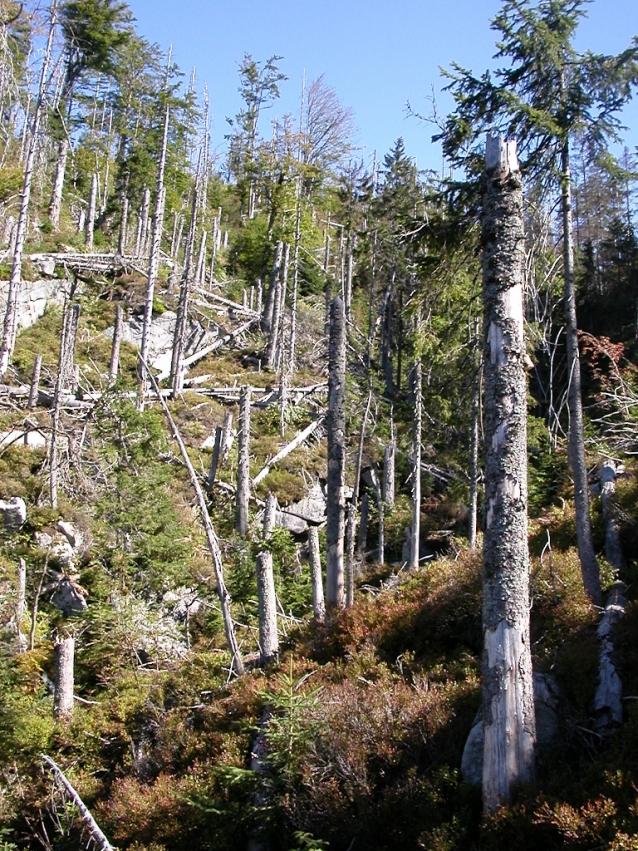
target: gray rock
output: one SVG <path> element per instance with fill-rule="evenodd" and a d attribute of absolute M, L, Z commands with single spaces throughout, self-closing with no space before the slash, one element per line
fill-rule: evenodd
<path fill-rule="evenodd" d="M 550 675 L 535 672 L 533 676 L 534 686 L 534 700 L 536 720 L 537 747 L 540 753 L 549 749 L 557 740 L 560 729 L 560 717 L 561 696 L 559 687 L 554 677 Z M 465 744 L 461 764 L 461 773 L 465 780 L 472 786 L 480 786 L 482 781 L 484 735 L 481 709 L 479 710 Z"/>
<path fill-rule="evenodd" d="M 88 607 L 85 597 L 87 593 L 80 585 L 69 577 L 63 576 L 57 584 L 53 593 L 51 601 L 53 605 L 67 616 L 71 616 L 80 612 L 85 611 Z"/>
<path fill-rule="evenodd" d="M 26 504 L 22 498 L 18 497 L 14 497 L 7 500 L 0 500 L 0 513 L 5 530 L 12 532 L 19 530 L 25 522 L 27 517 Z"/>
<path fill-rule="evenodd" d="M 72 524 L 63 520 L 59 520 L 56 524 L 56 530 L 63 534 L 73 549 L 77 550 L 81 548 L 84 542 L 83 537 L 77 528 Z"/>

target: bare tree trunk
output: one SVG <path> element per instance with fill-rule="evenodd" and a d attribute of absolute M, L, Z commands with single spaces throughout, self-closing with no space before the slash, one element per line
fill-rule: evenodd
<path fill-rule="evenodd" d="M 165 197 L 164 177 L 167 151 L 170 114 L 168 105 L 165 110 L 162 143 L 157 178 L 155 205 L 145 298 L 142 335 L 140 350 L 140 369 L 138 377 L 138 409 L 143 410 L 146 391 L 145 371 L 143 366 L 148 360 L 149 341 L 152 322 L 152 317 L 155 286 L 158 274 L 165 204 Z"/>
<path fill-rule="evenodd" d="M 61 338 L 58 371 L 54 392 L 50 454 L 50 498 L 52 507 L 57 508 L 57 498 L 59 471 L 59 439 L 62 404 L 73 370 L 74 354 L 79 320 L 80 306 L 76 304 L 67 307 L 64 314 Z"/>
<path fill-rule="evenodd" d="M 331 312 L 329 356 L 329 405 L 327 419 L 328 460 L 327 479 L 327 562 L 326 566 L 327 584 L 326 604 L 330 608 L 341 607 L 345 604 L 344 587 L 344 493 L 345 441 L 345 383 L 346 361 L 346 326 L 343 300 L 337 295 L 332 302 Z"/>
<path fill-rule="evenodd" d="M 202 230 L 195 274 L 195 281 L 197 286 L 203 286 L 205 282 L 206 243 L 207 235 L 207 230 Z"/>
<path fill-rule="evenodd" d="M 69 140 L 65 132 L 63 138 L 59 141 L 57 162 L 51 199 L 48 212 L 50 222 L 54 231 L 58 231 L 61 211 L 64 181 L 69 148 Z"/>
<path fill-rule="evenodd" d="M 148 248 L 147 242 L 149 222 L 150 202 L 150 189 L 145 186 L 140 214 L 138 238 L 136 245 L 136 256 L 146 256 Z"/>
<path fill-rule="evenodd" d="M 123 257 L 126 253 L 128 235 L 128 222 L 129 200 L 125 189 L 121 194 L 120 198 L 121 210 L 121 216 L 118 240 L 118 254 Z"/>
<path fill-rule="evenodd" d="M 601 493 L 605 531 L 605 557 L 616 572 L 618 576 L 622 576 L 626 568 L 626 563 L 620 539 L 619 525 L 614 502 L 616 484 L 616 466 L 613 460 L 608 460 L 603 463 L 600 470 L 601 484 Z"/>
<path fill-rule="evenodd" d="M 260 665 L 263 667 L 278 660 L 279 648 L 277 621 L 277 606 L 274 582 L 272 552 L 264 551 L 258 555 L 256 568 L 257 576 L 257 589 L 259 617 Z"/>
<path fill-rule="evenodd" d="M 317 526 L 309 526 L 307 536 L 311 576 L 313 612 L 315 620 L 322 623 L 324 622 L 326 613 L 324 597 L 322 573 L 319 538 L 319 532 Z"/>
<path fill-rule="evenodd" d="M 21 653 L 25 652 L 27 648 L 27 638 L 23 633 L 21 627 L 26 605 L 26 561 L 20 556 L 18 564 L 18 572 L 17 593 L 15 617 L 19 648 Z"/>
<path fill-rule="evenodd" d="M 263 525 L 263 534 L 265 539 L 268 540 L 271 536 L 276 524 L 277 498 L 272 492 L 269 492 L 267 496 L 264 512 Z"/>
<path fill-rule="evenodd" d="M 420 557 L 420 527 L 421 493 L 422 418 L 422 364 L 420 354 L 417 354 L 414 370 L 414 391 L 415 399 L 414 422 L 414 431 L 412 455 L 412 473 L 413 477 L 412 490 L 412 520 L 411 531 L 410 568 L 418 568 Z"/>
<path fill-rule="evenodd" d="M 147 371 L 151 384 L 169 424 L 174 438 L 178 444 L 182 458 L 189 474 L 189 478 L 196 495 L 202 521 L 206 535 L 208 547 L 212 558 L 226 637 L 233 664 L 238 675 L 242 675 L 244 671 L 243 663 L 236 638 L 230 607 L 230 598 L 224 582 L 222 557 L 217 537 L 208 512 L 204 494 L 180 433 L 160 392 L 156 381 L 147 364 Z"/>
<path fill-rule="evenodd" d="M 39 386 L 42 363 L 42 355 L 36 355 L 33 366 L 30 390 L 28 403 L 28 407 L 31 411 L 37 406 L 39 393 Z"/>
<path fill-rule="evenodd" d="M 222 428 L 217 425 L 215 432 L 215 439 L 208 479 L 206 488 L 209 495 L 212 493 L 217 471 L 220 456 L 222 435 Z"/>
<path fill-rule="evenodd" d="M 480 414 L 480 366 L 475 375 L 472 392 L 471 430 L 470 439 L 470 494 L 468 520 L 468 537 L 470 548 L 475 549 L 477 541 L 479 476 L 479 436 Z"/>
<path fill-rule="evenodd" d="M 17 309 L 22 280 L 22 260 L 26 238 L 31 189 L 37 144 L 45 99 L 47 79 L 57 18 L 57 0 L 52 0 L 50 8 L 51 20 L 41 75 L 25 167 L 13 256 L 12 268 L 8 290 L 0 351 L 0 378 L 6 374 L 14 350 L 17 331 Z"/>
<path fill-rule="evenodd" d="M 249 450 L 250 436 L 250 408 L 251 400 L 249 387 L 245 385 L 241 388 L 240 397 L 238 452 L 237 484 L 236 499 L 236 519 L 235 528 L 240 535 L 244 536 L 248 535 L 248 515 L 250 490 Z"/>
<path fill-rule="evenodd" d="M 391 429 L 391 437 L 390 442 L 386 448 L 384 455 L 383 478 L 383 501 L 386 507 L 391 510 L 395 504 L 395 470 L 396 448 L 396 429 L 392 413 L 390 417 Z"/>
<path fill-rule="evenodd" d="M 352 497 L 347 512 L 346 537 L 346 562 L 345 566 L 346 576 L 346 606 L 352 606 L 354 601 L 355 547 L 356 524 L 364 440 L 372 398 L 372 392 L 369 392 L 366 406 L 360 429 Z"/>
<path fill-rule="evenodd" d="M 270 279 L 270 283 L 267 292 L 261 319 L 261 330 L 266 334 L 270 334 L 273 322 L 273 315 L 275 307 L 275 301 L 279 282 L 282 258 L 283 254 L 283 241 L 277 241 L 274 256 Z"/>
<path fill-rule="evenodd" d="M 85 245 L 92 250 L 94 242 L 94 234 L 98 186 L 98 175 L 94 172 L 92 175 L 86 222 Z"/>
<path fill-rule="evenodd" d="M 284 249 L 284 253 L 281 276 L 281 284 L 279 290 L 279 315 L 276 325 L 275 344 L 272 362 L 275 369 L 281 369 L 283 374 L 286 370 L 285 347 L 285 311 L 290 260 L 290 244 L 285 242 Z"/>
<path fill-rule="evenodd" d="M 484 732 L 483 803 L 485 812 L 493 812 L 510 801 L 514 786 L 534 778 L 535 722 L 529 627 L 529 572 L 527 518 L 527 451 L 526 438 L 527 404 L 523 303 L 524 259 L 523 207 L 522 184 L 514 142 L 505 142 L 499 137 L 488 137 L 486 149 L 487 186 L 483 206 L 483 273 L 485 397 L 485 490 L 487 513 L 483 555 L 483 718 Z"/>
<path fill-rule="evenodd" d="M 365 558 L 365 553 L 367 542 L 367 534 L 369 515 L 369 496 L 367 492 L 363 496 L 361 502 L 360 522 L 359 527 L 357 541 L 357 548 L 362 557 Z"/>
<path fill-rule="evenodd" d="M 596 605 L 602 605 L 602 592 L 600 584 L 599 568 L 593 545 L 589 507 L 589 487 L 585 454 L 580 361 L 579 356 L 574 277 L 574 257 L 569 142 L 565 141 L 562 148 L 561 201 L 563 229 L 564 293 L 567 360 L 569 375 L 568 398 L 569 420 L 569 459 L 574 479 L 574 495 L 578 549 L 585 592 Z"/>
<path fill-rule="evenodd" d="M 222 433 L 221 448 L 221 463 L 223 467 L 226 464 L 234 441 L 233 428 L 233 415 L 232 411 L 226 411 L 225 413 Z"/>
<path fill-rule="evenodd" d="M 99 851 L 115 851 L 108 841 L 79 795 L 56 763 L 49 757 L 43 754 L 39 754 L 43 760 L 54 773 L 56 778 L 61 782 L 88 829 L 91 839 L 96 845 Z"/>
<path fill-rule="evenodd" d="M 296 335 L 298 290 L 299 274 L 299 255 L 301 240 L 301 203 L 302 179 L 300 174 L 297 179 L 296 200 L 296 217 L 294 247 L 293 264 L 293 284 L 291 300 L 291 313 L 289 342 L 288 365 L 290 375 L 294 375 L 295 365 Z"/>
<path fill-rule="evenodd" d="M 378 520 L 378 551 L 377 560 L 382 565 L 385 561 L 385 541 L 384 518 L 384 506 L 382 494 L 382 488 L 376 468 L 372 468 L 371 473 L 376 496 Z"/>
<path fill-rule="evenodd" d="M 74 703 L 74 667 L 75 637 L 71 635 L 65 638 L 59 638 L 55 644 L 55 669 L 54 692 L 54 716 L 59 720 L 70 720 L 73 713 Z"/>
<path fill-rule="evenodd" d="M 108 383 L 110 387 L 115 383 L 118 374 L 120 349 L 123 330 L 123 320 L 124 312 L 122 306 L 118 304 L 116 308 L 110 361 L 109 370 Z"/>

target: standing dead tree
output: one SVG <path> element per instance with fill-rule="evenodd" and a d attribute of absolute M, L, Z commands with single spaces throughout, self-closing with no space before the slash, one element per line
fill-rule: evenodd
<path fill-rule="evenodd" d="M 237 481 L 235 511 L 235 528 L 240 535 L 244 536 L 248 535 L 249 515 L 250 483 L 249 456 L 250 434 L 250 409 L 251 401 L 250 386 L 244 385 L 241 390 L 240 394 Z"/>
<path fill-rule="evenodd" d="M 341 607 L 345 604 L 344 585 L 344 482 L 345 458 L 345 384 L 346 362 L 346 323 L 344 305 L 340 296 L 336 296 L 331 303 L 329 349 L 329 395 L 327 419 L 328 464 L 327 475 L 327 548 L 326 579 L 327 588 L 326 599 L 327 606 L 331 608 Z"/>
<path fill-rule="evenodd" d="M 79 320 L 80 308 L 78 304 L 67 306 L 64 313 L 60 347 L 58 370 L 54 392 L 52 419 L 52 428 L 49 457 L 50 475 L 50 500 L 53 508 L 57 508 L 57 495 L 59 479 L 59 443 L 61 419 L 63 404 L 74 369 L 74 356 Z"/>
<path fill-rule="evenodd" d="M 534 777 L 535 721 L 529 624 L 529 564 L 527 532 L 527 392 L 523 305 L 524 249 L 522 183 L 514 142 L 506 142 L 500 137 L 488 137 L 486 152 L 486 185 L 482 221 L 485 393 L 485 495 L 487 512 L 483 556 L 483 721 L 484 729 L 483 806 L 489 813 L 510 802 L 513 787 Z"/>

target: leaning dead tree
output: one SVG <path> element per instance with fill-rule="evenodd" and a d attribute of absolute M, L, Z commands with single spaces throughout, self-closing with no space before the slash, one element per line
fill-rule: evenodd
<path fill-rule="evenodd" d="M 51 20 L 38 91 L 25 166 L 13 256 L 12 269 L 9 283 L 0 351 L 0 377 L 5 375 L 14 350 L 17 333 L 18 303 L 22 281 L 22 258 L 26 239 L 31 190 L 36 153 L 39 140 L 40 125 L 45 107 L 48 72 L 51 57 L 54 34 L 57 22 L 57 0 L 53 0 L 50 7 Z"/>
<path fill-rule="evenodd" d="M 337 295 L 331 303 L 329 349 L 329 393 L 327 420 L 328 463 L 327 478 L 327 551 L 326 574 L 326 603 L 329 608 L 341 607 L 345 604 L 344 585 L 344 541 L 345 523 L 344 514 L 345 426 L 346 323 L 343 300 Z"/>
<path fill-rule="evenodd" d="M 524 245 L 522 181 L 517 159 L 515 142 L 506 142 L 500 137 L 488 137 L 486 151 L 486 186 L 482 220 L 485 390 L 485 484 L 486 518 L 483 557 L 483 721 L 484 729 L 483 806 L 489 813 L 510 802 L 514 786 L 534 778 L 535 722 L 529 624 L 529 568 L 527 518 L 527 392 L 523 309 Z"/>
<path fill-rule="evenodd" d="M 113 846 L 111 845 L 75 789 L 57 764 L 51 758 L 44 754 L 40 754 L 40 758 L 46 763 L 53 773 L 57 781 L 59 781 L 63 787 L 78 811 L 89 832 L 91 839 L 97 848 L 101 851 L 114 851 Z"/>
<path fill-rule="evenodd" d="M 159 401 L 170 427 L 173 437 L 178 445 L 184 463 L 188 471 L 191 484 L 195 493 L 215 573 L 217 589 L 228 647 L 230 652 L 233 666 L 238 675 L 244 674 L 244 667 L 236 637 L 230 609 L 230 596 L 225 585 L 221 552 L 218 540 L 208 510 L 205 498 L 196 472 L 190 459 L 189 455 L 178 428 L 172 417 L 155 379 L 147 364 L 145 364 L 150 383 Z"/>

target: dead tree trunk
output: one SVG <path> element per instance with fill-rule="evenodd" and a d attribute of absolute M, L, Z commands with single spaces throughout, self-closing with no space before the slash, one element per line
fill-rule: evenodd
<path fill-rule="evenodd" d="M 34 361 L 29 396 L 28 403 L 28 407 L 31 411 L 37 406 L 39 393 L 39 386 L 42 363 L 42 355 L 37 355 Z"/>
<path fill-rule="evenodd" d="M 360 429 L 352 497 L 351 501 L 348 507 L 346 531 L 346 605 L 351 606 L 354 601 L 355 553 L 356 524 L 364 441 L 372 398 L 372 392 L 369 392 L 366 406 Z"/>
<path fill-rule="evenodd" d="M 420 557 L 420 522 L 421 500 L 421 467 L 422 445 L 422 364 L 420 354 L 417 354 L 414 370 L 414 393 L 415 399 L 414 422 L 414 432 L 412 454 L 412 516 L 410 554 L 410 568 L 418 568 Z"/>
<path fill-rule="evenodd" d="M 48 213 L 51 225 L 54 231 L 58 231 L 60 219 L 65 175 L 69 149 L 69 140 L 64 127 L 64 137 L 59 141 L 55 175 L 51 198 Z"/>
<path fill-rule="evenodd" d="M 94 233 L 96 213 L 98 186 L 98 175 L 94 172 L 92 175 L 87 214 L 86 220 L 85 243 L 89 249 L 93 249 L 94 239 Z"/>
<path fill-rule="evenodd" d="M 616 572 L 617 576 L 622 577 L 626 568 L 626 563 L 620 539 L 618 520 L 614 502 L 616 475 L 616 465 L 612 460 L 608 460 L 603 463 L 600 470 L 601 484 L 601 493 L 605 534 L 605 557 Z"/>
<path fill-rule="evenodd" d="M 513 787 L 534 777 L 535 722 L 529 628 L 529 568 L 527 532 L 527 458 L 526 437 L 527 403 L 523 303 L 524 249 L 522 184 L 514 142 L 505 142 L 499 137 L 488 137 L 486 151 L 487 186 L 484 198 L 482 231 L 483 273 L 485 394 L 485 492 L 487 512 L 483 556 L 483 716 L 484 732 L 483 803 L 485 812 L 492 812 L 510 801 Z"/>
<path fill-rule="evenodd" d="M 120 196 L 121 215 L 118 242 L 118 254 L 122 256 L 126 254 L 128 235 L 128 221 L 129 201 L 125 187 Z"/>
<path fill-rule="evenodd" d="M 215 438 L 209 473 L 206 487 L 208 495 L 212 494 L 220 457 L 222 433 L 222 428 L 217 425 L 215 432 Z"/>
<path fill-rule="evenodd" d="M 237 674 L 244 674 L 244 668 L 235 633 L 230 608 L 230 598 L 224 582 L 222 557 L 217 537 L 208 512 L 204 494 L 180 433 L 161 394 L 154 376 L 146 364 L 148 376 L 169 424 L 172 434 L 178 445 L 185 465 L 189 474 L 189 478 L 197 500 L 210 554 L 212 558 L 216 579 L 218 593 L 226 637 L 233 665 Z"/>
<path fill-rule="evenodd" d="M 159 268 L 160 252 L 163 229 L 165 198 L 164 178 L 167 152 L 170 113 L 168 105 L 165 112 L 162 142 L 157 178 L 155 206 L 152 227 L 152 233 L 144 307 L 142 335 L 140 350 L 140 373 L 138 377 L 138 410 L 143 409 L 146 392 L 145 370 L 141 364 L 147 363 L 151 327 L 155 286 Z"/>
<path fill-rule="evenodd" d="M 54 393 L 50 450 L 49 460 L 50 464 L 50 498 L 52 507 L 57 508 L 57 495 L 59 475 L 59 439 L 62 404 L 73 370 L 74 354 L 79 320 L 80 306 L 76 304 L 66 308 L 63 319 L 58 369 Z"/>
<path fill-rule="evenodd" d="M 326 601 L 329 608 L 341 607 L 345 604 L 344 589 L 344 495 L 345 439 L 345 383 L 346 361 L 346 326 L 343 300 L 337 295 L 332 302 L 329 345 L 329 377 L 327 427 L 328 459 L 327 470 L 327 588 Z"/>
<path fill-rule="evenodd" d="M 238 450 L 237 484 L 236 497 L 236 518 L 235 529 L 241 535 L 245 537 L 248 533 L 248 515 L 250 491 L 249 449 L 250 439 L 250 406 L 251 402 L 250 389 L 247 385 L 242 387 L 240 395 Z"/>
<path fill-rule="evenodd" d="M 279 648 L 277 621 L 277 605 L 274 581 L 272 552 L 264 551 L 258 555 L 256 568 L 257 576 L 257 588 L 259 619 L 260 665 L 263 667 L 278 660 Z"/>
<path fill-rule="evenodd" d="M 267 496 L 264 512 L 263 525 L 263 534 L 265 539 L 268 540 L 271 536 L 276 524 L 277 500 L 276 496 L 270 491 Z"/>
<path fill-rule="evenodd" d="M 307 534 L 307 538 L 309 554 L 309 560 L 311 575 L 312 597 L 313 612 L 315 620 L 322 623 L 324 622 L 326 613 L 324 596 L 320 550 L 319 537 L 319 529 L 315 526 L 309 526 Z"/>
<path fill-rule="evenodd" d="M 55 669 L 54 692 L 54 717 L 59 720 L 70 720 L 73 713 L 74 703 L 74 665 L 75 637 L 71 635 L 64 638 L 59 638 L 55 644 Z"/>
<path fill-rule="evenodd" d="M 283 241 L 277 241 L 275 248 L 275 252 L 271 271 L 270 282 L 266 296 L 261 321 L 261 329 L 264 334 L 270 334 L 273 322 L 273 314 L 275 306 L 275 300 L 280 274 L 283 251 Z"/>
<path fill-rule="evenodd" d="M 116 308 L 109 370 L 108 383 L 110 387 L 115 383 L 118 374 L 120 349 L 123 330 L 123 317 L 124 313 L 121 305 L 117 305 Z"/>
<path fill-rule="evenodd" d="M 479 436 L 480 414 L 480 366 L 475 376 L 472 391 L 471 429 L 470 440 L 470 491 L 468 525 L 468 537 L 470 548 L 475 549 L 477 540 L 478 512 L 479 471 Z"/>
<path fill-rule="evenodd" d="M 360 522 L 357 539 L 357 549 L 361 556 L 361 558 L 365 560 L 366 555 L 367 535 L 369 516 L 369 496 L 367 492 L 363 496 L 361 502 Z"/>
<path fill-rule="evenodd" d="M 395 471 L 396 449 L 396 429 L 391 412 L 390 422 L 391 426 L 391 435 L 390 442 L 386 448 L 384 454 L 383 477 L 383 501 L 386 507 L 391 510 L 395 504 Z"/>
<path fill-rule="evenodd" d="M 232 411 L 225 411 L 220 450 L 221 452 L 221 463 L 223 467 L 226 464 L 234 441 L 233 428 L 233 415 Z"/>
<path fill-rule="evenodd" d="M 138 233 L 136 241 L 136 256 L 145 256 L 147 252 L 147 241 L 150 206 L 150 189 L 145 186 L 144 191 L 143 198 L 138 225 Z"/>
<path fill-rule="evenodd" d="M 171 365 L 171 384 L 174 396 L 182 390 L 183 384 L 183 355 L 186 342 L 185 338 L 188 321 L 188 310 L 193 271 L 193 256 L 197 225 L 197 216 L 199 189 L 199 184 L 197 183 L 194 190 L 190 224 L 186 249 L 174 335 Z"/>
<path fill-rule="evenodd" d="M 25 166 L 13 255 L 12 269 L 9 283 L 0 351 L 0 378 L 5 375 L 14 350 L 17 331 L 17 309 L 22 280 L 22 260 L 27 231 L 29 207 L 36 151 L 39 139 L 39 131 L 45 102 L 46 88 L 54 34 L 57 21 L 57 0 L 53 0 L 50 7 L 51 20 L 42 69 Z"/>
<path fill-rule="evenodd" d="M 27 638 L 23 633 L 21 627 L 26 605 L 26 563 L 23 558 L 19 558 L 18 569 L 18 574 L 16 607 L 15 614 L 16 630 L 20 652 L 25 652 L 27 648 Z"/>

